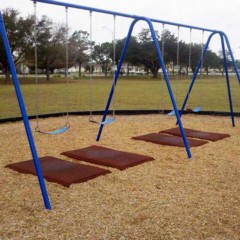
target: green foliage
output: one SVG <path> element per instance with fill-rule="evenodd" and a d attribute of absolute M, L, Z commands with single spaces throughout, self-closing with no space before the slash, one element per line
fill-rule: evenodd
<path fill-rule="evenodd" d="M 33 16 L 30 16 L 30 15 L 25 18 L 19 16 L 19 12 L 17 10 L 10 8 L 6 8 L 8 9 L 3 10 L 3 17 L 10 45 L 11 51 L 15 65 L 17 65 L 21 63 L 26 61 L 26 56 L 29 49 L 33 44 L 33 34 L 34 20 Z M 9 69 L 2 41 L 0 36 L 0 64 L 2 69 L 6 75 L 6 80 L 10 79 L 9 78 Z"/>
<path fill-rule="evenodd" d="M 105 74 L 106 77 L 109 70 L 109 65 L 113 64 L 112 61 L 111 50 L 113 47 L 112 43 L 104 42 L 106 43 L 104 43 L 97 45 L 94 46 L 93 57 L 96 63 L 100 64 L 102 68 L 102 72 L 106 73 Z"/>
<path fill-rule="evenodd" d="M 51 19 L 46 16 L 42 16 L 37 22 L 36 30 L 38 59 L 38 68 L 46 73 L 47 79 L 50 80 L 50 75 L 56 68 L 65 72 L 66 62 L 66 41 L 68 44 L 68 67 L 78 66 L 79 70 L 79 77 L 81 77 L 81 69 L 83 64 L 86 63 L 86 70 L 88 70 L 90 55 L 90 49 L 94 49 L 92 55 L 94 62 L 100 65 L 106 77 L 108 72 L 112 70 L 113 60 L 113 42 L 105 42 L 97 45 L 93 42 L 89 42 L 89 33 L 81 30 L 75 30 L 71 36 L 66 39 L 66 26 L 54 23 Z M 34 40 L 34 16 L 29 16 L 25 18 L 19 16 L 19 11 L 12 9 L 4 9 L 3 14 L 13 57 L 16 65 L 23 62 L 33 71 L 35 68 L 34 49 L 35 45 Z M 156 78 L 161 67 L 159 61 L 149 28 L 143 30 L 136 36 L 131 36 L 124 61 L 129 67 L 129 64 L 136 66 L 144 66 L 146 73 L 151 72 L 153 77 Z M 158 31 L 155 32 L 160 49 L 163 50 L 163 42 L 164 44 L 164 50 L 162 54 L 165 66 L 170 70 L 174 72 L 174 67 L 177 63 L 177 37 L 166 29 L 160 36 Z M 191 46 L 191 66 L 189 66 L 189 60 L 190 44 L 180 40 L 179 45 L 179 73 L 184 67 L 187 71 L 191 68 L 194 73 L 202 53 L 202 48 L 201 44 L 193 43 Z M 209 68 L 219 68 L 222 72 L 223 66 L 223 59 L 222 54 L 218 55 L 210 50 L 207 50 L 206 55 L 203 62 L 203 66 L 208 74 Z M 6 56 L 3 49 L 3 45 L 0 37 L 0 68 L 6 75 L 7 79 L 10 75 Z M 116 63 L 118 64 L 126 38 L 116 40 Z M 228 52 L 226 51 L 228 67 L 232 64 Z"/>
<path fill-rule="evenodd" d="M 89 45 L 91 44 L 93 47 L 94 43 L 89 42 L 89 34 L 88 32 L 79 30 L 80 31 L 75 31 L 72 35 L 69 40 L 69 55 L 70 57 L 73 61 L 72 65 L 74 65 L 74 63 L 77 63 L 79 68 L 79 77 L 81 77 L 81 67 L 83 63 L 88 61 L 89 59 L 88 51 L 90 46 Z"/>
<path fill-rule="evenodd" d="M 37 26 L 37 40 L 38 62 L 38 69 L 45 69 L 46 71 L 47 80 L 51 79 L 50 78 L 50 72 L 53 73 L 54 69 L 60 69 L 65 68 L 66 64 L 66 58 L 65 54 L 66 44 L 66 28 L 61 25 L 54 24 L 53 21 L 46 16 L 42 16 L 42 18 L 38 21 Z M 34 56 L 34 54 L 31 55 Z"/>
<path fill-rule="evenodd" d="M 125 62 L 128 62 L 132 64 L 139 65 L 140 61 L 139 51 L 139 47 L 137 39 L 137 37 L 132 36 L 130 39 L 129 44 L 127 49 L 125 58 Z M 121 39 L 117 40 L 116 47 L 116 62 L 118 65 L 121 56 L 122 50 L 123 49 L 126 38 Z"/>

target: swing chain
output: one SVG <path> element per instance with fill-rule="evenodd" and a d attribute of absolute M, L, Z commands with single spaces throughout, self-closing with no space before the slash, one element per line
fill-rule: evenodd
<path fill-rule="evenodd" d="M 190 28 L 190 34 L 189 49 L 189 64 L 188 64 L 189 66 L 188 69 L 189 67 L 188 71 L 191 70 L 191 59 L 192 45 L 192 28 Z"/>
<path fill-rule="evenodd" d="M 66 19 L 65 41 L 66 47 L 66 58 L 65 69 L 66 87 L 66 110 L 67 114 L 66 116 L 67 120 L 65 126 L 70 126 L 69 121 L 69 45 L 68 47 L 69 42 L 68 37 L 69 37 L 69 33 L 68 16 L 68 7 L 65 7 Z"/>
<path fill-rule="evenodd" d="M 200 91 L 204 89 L 202 89 L 203 87 L 203 82 L 202 84 L 203 78 L 203 59 L 204 43 L 204 30 L 202 31 L 202 35 L 201 50 L 201 60 L 200 75 L 200 89 L 201 87 Z M 202 94 L 200 94 L 200 101 L 202 104 Z"/>
<path fill-rule="evenodd" d="M 178 89 L 179 91 L 178 87 L 179 81 L 179 69 L 180 71 L 179 64 L 179 54 L 180 48 L 179 50 L 180 46 L 179 41 L 180 30 L 180 26 L 178 26 L 177 35 L 177 56 L 176 63 L 177 67 L 176 82 L 176 100 L 178 95 Z"/>
<path fill-rule="evenodd" d="M 90 30 L 89 28 L 90 34 L 89 38 L 90 55 L 90 64 L 89 68 L 90 74 L 89 72 L 90 80 L 90 89 L 89 87 L 90 91 L 90 95 L 89 104 L 90 109 L 89 110 L 90 114 L 89 119 L 90 122 L 93 122 L 93 109 L 92 111 L 93 107 L 92 105 L 93 91 L 93 81 L 92 72 L 93 62 L 93 58 L 92 54 L 93 56 L 92 41 L 92 11 L 89 11 L 90 19 Z"/>
<path fill-rule="evenodd" d="M 89 69 L 90 67 L 90 72 L 89 76 L 90 80 L 89 82 L 90 84 L 90 88 L 89 109 L 90 114 L 89 117 L 89 121 L 94 123 L 103 124 L 108 124 L 114 122 L 116 117 L 115 118 L 115 114 L 114 99 L 113 102 L 113 106 L 112 117 L 111 117 L 103 122 L 99 122 L 94 120 L 93 113 L 93 105 L 92 101 L 93 97 L 93 52 L 92 45 L 93 47 L 92 40 L 92 11 L 89 11 L 90 15 L 90 34 L 89 38 L 90 38 L 89 42 L 90 54 L 90 64 Z M 113 91 L 115 88 L 115 71 L 116 53 L 115 55 L 116 49 L 115 31 L 116 27 L 116 17 L 117 16 L 113 15 L 113 30 L 112 34 L 113 40 L 112 39 L 113 47 L 113 59 L 112 63 L 113 73 Z"/>
<path fill-rule="evenodd" d="M 35 131 L 40 133 L 51 134 L 53 135 L 65 132 L 67 130 L 70 128 L 69 117 L 69 75 L 68 71 L 69 65 L 69 59 L 68 38 L 68 7 L 66 7 L 66 29 L 65 34 L 66 54 L 65 77 L 66 81 L 66 119 L 67 117 L 64 127 L 52 131 L 44 132 L 46 131 L 41 131 L 39 124 L 39 95 L 38 84 L 39 80 L 38 71 L 38 45 L 37 30 L 38 32 L 37 25 L 38 24 L 37 17 L 37 5 L 36 1 L 33 2 L 34 6 L 34 51 L 35 71 L 35 96 L 36 120 L 36 124 Z"/>
<path fill-rule="evenodd" d="M 202 35 L 201 50 L 201 63 L 200 76 L 202 80 L 202 76 L 203 64 L 203 58 L 204 44 L 204 30 L 202 31 Z"/>
<path fill-rule="evenodd" d="M 113 86 L 115 92 L 115 77 L 116 71 L 115 67 L 116 57 L 116 15 L 113 15 L 113 41 L 112 39 L 113 45 L 113 84 L 114 82 Z M 113 110 L 112 114 L 114 118 L 115 115 L 115 102 L 114 97 L 112 102 L 113 104 Z"/>
<path fill-rule="evenodd" d="M 35 129 L 38 133 L 40 131 L 39 126 L 39 114 L 38 116 L 39 110 L 39 100 L 38 83 L 39 78 L 38 73 L 38 51 L 37 40 L 38 42 L 37 35 L 37 23 L 38 25 L 37 18 L 37 5 L 36 1 L 33 2 L 34 6 L 34 52 L 35 70 L 35 105 L 36 125 Z"/>

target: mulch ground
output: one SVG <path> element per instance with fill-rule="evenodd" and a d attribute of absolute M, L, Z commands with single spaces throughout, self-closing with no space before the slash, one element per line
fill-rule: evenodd
<path fill-rule="evenodd" d="M 136 141 L 131 137 L 152 133 L 175 127 L 175 117 L 160 115 L 130 116 L 118 116 L 116 122 L 104 128 L 101 141 L 96 144 L 95 139 L 99 126 L 88 122 L 88 117 L 70 117 L 71 127 L 69 131 L 61 135 L 51 136 L 34 133 L 34 137 L 40 158 L 47 155 L 76 163 L 80 162 L 59 154 L 62 152 L 96 145 L 139 154 L 151 156 L 154 160 L 121 171 L 117 169 L 100 166 L 112 172 L 83 183 L 74 184 L 67 188 L 55 183 L 46 182 L 53 210 L 45 211 L 36 176 L 18 173 L 4 166 L 8 164 L 31 159 L 31 155 L 22 122 L 0 124 L 0 239 L 54 240 L 67 239 L 85 240 L 122 239 L 150 240 L 173 239 L 201 239 L 232 240 L 240 238 L 240 118 L 236 118 L 236 127 L 232 129 L 230 117 L 203 116 L 189 115 L 183 116 L 183 125 L 188 128 L 218 133 L 230 134 L 230 137 L 215 142 L 211 142 L 195 148 L 191 148 L 193 159 L 188 159 L 184 148 L 159 145 L 143 141 Z M 64 117 L 39 120 L 43 130 L 48 130 L 64 124 Z M 35 126 L 35 122 L 31 121 L 32 130 Z"/>

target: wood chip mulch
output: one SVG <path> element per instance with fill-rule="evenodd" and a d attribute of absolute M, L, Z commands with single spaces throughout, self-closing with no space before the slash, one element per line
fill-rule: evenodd
<path fill-rule="evenodd" d="M 53 210 L 49 211 L 44 209 L 43 203 L 36 176 L 18 173 L 4 166 L 8 164 L 31 159 L 31 155 L 22 122 L 0 124 L 0 240 L 7 240 L 48 240 L 69 240 L 73 239 L 80 240 L 132 240 L 152 240 L 187 239 L 236 240 L 240 238 L 240 118 L 236 118 L 236 128 L 231 127 L 231 117 L 226 117 L 187 115 L 183 117 L 183 127 L 210 132 L 229 134 L 228 138 L 215 142 L 210 142 L 196 148 L 191 148 L 193 159 L 188 159 L 184 148 L 165 146 L 131 139 L 132 137 L 160 131 L 175 127 L 175 118 L 159 114 L 160 115 L 118 116 L 116 122 L 104 128 L 101 141 L 96 143 L 95 140 L 99 125 L 88 122 L 88 117 L 78 116 L 70 118 L 71 126 L 69 131 L 61 135 L 51 136 L 34 133 L 34 137 L 39 156 L 51 156 L 73 162 L 80 162 L 59 154 L 62 152 L 94 145 L 151 156 L 154 160 L 121 171 L 113 168 L 102 167 L 111 171 L 111 173 L 88 181 L 84 183 L 74 184 L 67 188 L 55 183 L 46 182 Z M 65 118 L 39 119 L 43 129 L 53 129 L 64 124 Z M 31 121 L 32 130 L 35 126 L 35 122 Z"/>

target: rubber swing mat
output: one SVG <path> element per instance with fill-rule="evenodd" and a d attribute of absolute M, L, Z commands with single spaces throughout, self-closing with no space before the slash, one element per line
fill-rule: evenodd
<path fill-rule="evenodd" d="M 133 139 L 136 140 L 141 140 L 158 144 L 172 146 L 185 147 L 182 137 L 169 135 L 164 134 L 160 133 L 152 133 L 144 135 L 131 138 Z M 188 137 L 187 141 L 188 140 L 189 147 L 195 147 L 200 146 L 204 144 L 209 143 L 207 141 L 194 139 L 189 139 Z"/>
<path fill-rule="evenodd" d="M 138 165 L 147 161 L 155 160 L 154 159 L 154 158 L 147 156 L 132 153 L 121 151 L 115 150 L 108 148 L 94 145 L 89 147 L 88 147 L 81 149 L 80 149 L 64 152 L 62 154 L 75 159 L 85 161 L 90 163 L 97 164 L 114 168 L 121 170 Z"/>
<path fill-rule="evenodd" d="M 39 158 L 44 178 L 48 181 L 57 183 L 67 187 L 74 183 L 80 183 L 108 173 L 110 173 L 110 171 L 103 169 L 91 166 L 69 162 L 54 157 L 48 156 L 44 156 L 46 157 Z M 37 175 L 35 169 L 33 160 L 25 161 L 7 165 L 6 167 L 22 173 Z"/>
<path fill-rule="evenodd" d="M 212 141 L 216 141 L 221 140 L 225 138 L 230 137 L 230 135 L 228 134 L 216 133 L 200 131 L 186 128 L 184 128 L 184 131 L 187 137 L 202 139 Z M 181 133 L 179 128 L 178 127 L 170 129 L 161 131 L 160 133 L 163 133 L 172 135 L 177 136 L 181 136 Z"/>

